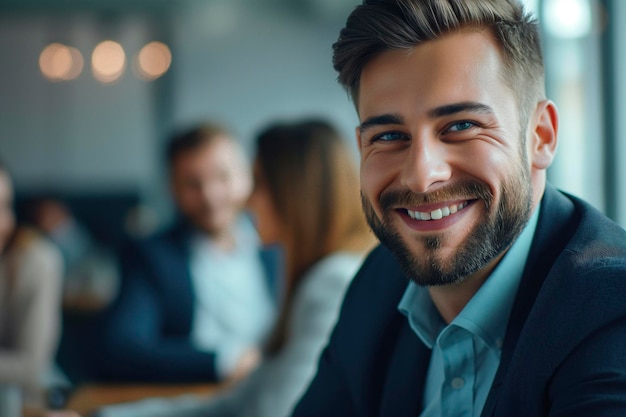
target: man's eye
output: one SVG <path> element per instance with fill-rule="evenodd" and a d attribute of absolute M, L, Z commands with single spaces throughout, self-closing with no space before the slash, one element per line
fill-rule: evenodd
<path fill-rule="evenodd" d="M 374 136 L 371 141 L 391 142 L 389 141 L 407 140 L 407 135 L 403 133 L 399 132 L 387 132 Z"/>
<path fill-rule="evenodd" d="M 476 124 L 472 122 L 468 121 L 459 121 L 461 122 L 456 122 L 450 125 L 448 129 L 449 132 L 458 132 L 470 129 L 471 128 L 476 126 Z"/>

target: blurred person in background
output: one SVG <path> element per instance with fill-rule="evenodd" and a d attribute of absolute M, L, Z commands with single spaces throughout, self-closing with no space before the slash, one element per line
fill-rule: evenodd
<path fill-rule="evenodd" d="M 230 390 L 207 399 L 186 395 L 175 399 L 154 399 L 104 408 L 98 413 L 99 417 L 138 417 L 142 416 L 283 417 L 288 413 L 315 373 L 317 360 L 333 328 L 345 291 L 359 267 L 365 254 L 375 243 L 360 209 L 358 177 L 355 159 L 335 128 L 322 120 L 308 119 L 293 123 L 272 125 L 259 135 L 254 170 L 255 186 L 248 203 L 255 215 L 260 236 L 265 244 L 280 244 L 284 250 L 286 279 L 279 317 L 266 347 L 261 365 L 248 377 Z"/>
<path fill-rule="evenodd" d="M 171 190 L 179 214 L 173 224 L 152 236 L 133 241 L 121 254 L 121 284 L 118 297 L 106 312 L 101 336 L 103 353 L 101 379 L 120 381 L 183 382 L 210 382 L 245 374 L 258 361 L 257 346 L 264 342 L 275 317 L 275 300 L 270 283 L 274 273 L 271 254 L 262 252 L 258 236 L 250 219 L 242 210 L 251 190 L 251 170 L 241 147 L 227 130 L 215 124 L 205 124 L 172 136 L 167 149 L 167 160 Z"/>
<path fill-rule="evenodd" d="M 0 163 L 0 384 L 13 384 L 19 386 L 23 393 L 24 403 L 29 405 L 40 406 L 45 402 L 44 392 L 48 385 L 55 382 L 54 359 L 60 331 L 63 261 L 61 253 L 55 246 L 32 228 L 16 227 L 13 209 L 13 190 L 8 171 Z"/>
<path fill-rule="evenodd" d="M 31 223 L 61 249 L 64 261 L 63 304 L 66 309 L 75 310 L 99 310 L 108 304 L 114 296 L 117 289 L 119 279 L 117 262 L 112 252 L 96 241 L 88 230 L 74 215 L 70 208 L 61 199 L 49 196 L 34 199 L 28 206 L 28 216 Z"/>

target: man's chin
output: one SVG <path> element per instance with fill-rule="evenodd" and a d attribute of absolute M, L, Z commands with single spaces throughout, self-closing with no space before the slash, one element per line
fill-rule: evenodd
<path fill-rule="evenodd" d="M 207 221 L 203 219 L 201 220 L 196 220 L 192 221 L 193 224 L 198 231 L 211 236 L 219 233 L 220 227 L 214 222 L 207 222 Z"/>
<path fill-rule="evenodd" d="M 452 236 L 448 233 L 440 233 L 424 235 L 416 235 L 403 231 L 402 227 L 378 220 L 374 220 L 371 225 L 375 233 L 383 244 L 388 247 L 395 256 L 401 268 L 407 277 L 420 286 L 441 286 L 459 284 L 486 264 L 494 255 L 493 249 L 488 244 L 490 239 L 481 239 L 482 233 L 476 233 L 476 227 L 469 231 L 466 236 Z"/>
<path fill-rule="evenodd" d="M 407 277 L 412 281 L 421 286 L 441 286 L 455 284 L 462 282 L 466 274 L 460 272 L 456 269 L 452 267 L 453 261 L 444 259 L 435 251 L 421 252 L 422 256 L 416 256 L 414 250 L 410 249 L 402 242 L 395 241 L 385 243 L 394 254 L 401 268 Z"/>
<path fill-rule="evenodd" d="M 212 219 L 208 222 L 205 218 L 201 221 L 195 223 L 197 228 L 209 235 L 215 236 L 224 234 L 229 232 L 232 228 L 235 222 L 235 217 L 227 217 L 229 218 Z"/>

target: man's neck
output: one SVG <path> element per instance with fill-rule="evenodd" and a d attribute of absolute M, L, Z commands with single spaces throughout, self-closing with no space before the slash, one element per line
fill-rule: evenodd
<path fill-rule="evenodd" d="M 433 286 L 428 289 L 433 303 L 446 323 L 447 324 L 451 323 L 454 319 L 463 309 L 480 288 L 503 257 L 506 252 L 505 251 L 494 259 L 484 268 L 467 277 L 459 283 L 441 286 Z"/>
<path fill-rule="evenodd" d="M 236 245 L 236 240 L 234 234 L 231 230 L 225 230 L 217 232 L 209 233 L 207 231 L 198 229 L 199 236 L 202 236 L 202 239 L 205 239 L 220 250 L 226 252 L 230 251 L 234 249 Z"/>

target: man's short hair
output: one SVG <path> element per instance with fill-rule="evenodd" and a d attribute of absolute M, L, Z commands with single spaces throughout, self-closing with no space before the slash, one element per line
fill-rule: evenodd
<path fill-rule="evenodd" d="M 542 50 L 538 26 L 536 20 L 524 11 L 522 6 L 517 0 L 364 0 L 362 5 L 356 7 L 350 16 L 337 41 L 333 46 L 333 65 L 339 74 L 338 80 L 348 91 L 355 105 L 358 105 L 359 84 L 362 71 L 369 61 L 383 51 L 409 49 L 424 42 L 436 39 L 447 33 L 464 29 L 487 28 L 500 46 L 504 65 L 502 77 L 516 95 L 521 110 L 525 115 L 544 95 L 544 74 Z"/>
<path fill-rule="evenodd" d="M 235 141 L 229 131 L 224 127 L 216 123 L 208 122 L 176 133 L 171 136 L 167 145 L 165 156 L 168 168 L 171 168 L 176 158 L 180 155 L 197 149 L 205 145 L 212 143 L 219 138 Z"/>

